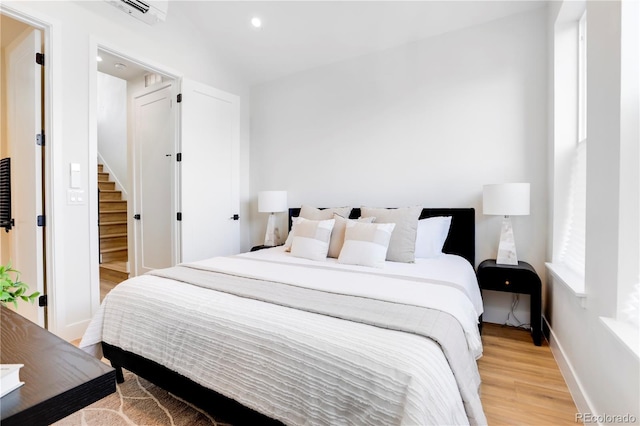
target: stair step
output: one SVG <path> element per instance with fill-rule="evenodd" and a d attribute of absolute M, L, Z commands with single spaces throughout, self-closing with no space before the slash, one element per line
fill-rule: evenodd
<path fill-rule="evenodd" d="M 111 253 L 121 251 L 127 251 L 127 246 L 116 246 L 118 247 L 106 248 L 102 248 L 100 249 L 100 253 L 104 254 L 105 253 Z"/>
<path fill-rule="evenodd" d="M 105 280 L 111 281 L 117 283 L 121 282 L 129 278 L 129 272 L 126 271 L 126 262 L 120 261 L 114 261 L 112 262 L 102 263 L 100 266 L 100 279 Z M 115 265 L 120 264 L 125 265 L 124 270 L 119 270 L 121 269 Z"/>
<path fill-rule="evenodd" d="M 127 262 L 123 261 L 114 261 L 112 262 L 103 262 L 101 265 L 103 268 L 121 272 L 128 272 L 127 267 Z"/>
<path fill-rule="evenodd" d="M 99 208 L 101 213 L 112 211 L 126 211 L 127 205 L 127 200 L 99 200 Z"/>
<path fill-rule="evenodd" d="M 127 235 L 127 222 L 107 222 L 100 224 L 100 238 L 107 237 L 113 235 Z"/>
<path fill-rule="evenodd" d="M 98 181 L 98 187 L 101 191 L 106 190 L 114 190 L 115 188 L 115 182 L 109 181 Z"/>
<path fill-rule="evenodd" d="M 103 239 L 110 239 L 122 237 L 127 237 L 127 233 L 126 232 L 123 232 L 119 233 L 115 233 L 103 234 L 101 233 L 100 237 L 101 241 Z"/>
<path fill-rule="evenodd" d="M 121 221 L 125 221 L 126 223 L 127 217 L 127 210 L 112 210 L 108 211 L 100 212 L 99 217 L 100 223 L 106 222 Z"/>
<path fill-rule="evenodd" d="M 107 201 L 111 200 L 116 201 L 122 201 L 122 192 L 118 190 L 105 190 L 101 189 L 99 193 L 100 202 L 101 201 Z"/>
<path fill-rule="evenodd" d="M 105 252 L 101 251 L 101 254 L 103 263 L 107 262 L 118 261 L 128 261 L 128 252 L 126 248 L 119 250 L 107 251 Z M 113 249 L 108 249 L 111 250 Z"/>
<path fill-rule="evenodd" d="M 103 172 L 104 166 L 103 164 L 99 164 L 97 165 L 98 171 L 99 173 Z"/>
<path fill-rule="evenodd" d="M 107 172 L 98 172 L 98 181 L 109 181 L 109 173 Z"/>
<path fill-rule="evenodd" d="M 100 235 L 100 249 L 103 254 L 106 250 L 113 249 L 120 249 L 123 247 L 128 247 L 127 235 L 122 236 L 122 234 L 116 234 L 121 236 L 105 235 L 107 236 Z"/>
<path fill-rule="evenodd" d="M 103 264 L 106 263 L 116 261 L 128 261 L 128 251 L 126 246 L 122 247 L 104 248 L 101 247 L 100 252 L 102 259 Z"/>

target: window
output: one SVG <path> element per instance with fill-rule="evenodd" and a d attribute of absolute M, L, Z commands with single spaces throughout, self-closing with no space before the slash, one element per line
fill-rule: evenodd
<path fill-rule="evenodd" d="M 581 17 L 578 23 L 577 42 L 577 69 L 574 75 L 577 86 L 577 138 L 574 142 L 571 167 L 568 186 L 568 193 L 564 210 L 564 223 L 557 261 L 567 267 L 580 276 L 584 278 L 585 263 L 586 198 L 587 129 L 587 105 L 586 28 L 586 11 Z"/>
<path fill-rule="evenodd" d="M 640 137 L 640 4 L 636 2 L 625 2 L 621 14 L 621 83 L 620 170 L 620 204 L 618 287 L 618 308 L 616 320 L 634 326 L 637 337 L 640 326 L 640 147 L 638 143 Z"/>

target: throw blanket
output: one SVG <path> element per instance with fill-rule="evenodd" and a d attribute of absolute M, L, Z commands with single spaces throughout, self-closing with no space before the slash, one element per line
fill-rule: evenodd
<path fill-rule="evenodd" d="M 478 396 L 479 374 L 460 323 L 451 315 L 434 309 L 354 295 L 312 289 L 279 282 L 269 282 L 201 265 L 184 265 L 156 271 L 121 284 L 109 295 L 87 331 L 81 347 L 103 340 L 162 363 L 178 372 L 285 423 L 342 423 L 347 416 L 357 423 L 397 424 L 436 423 L 458 424 L 464 421 L 447 412 L 447 407 L 461 395 L 468 422 L 472 424 L 487 424 Z M 223 337 L 198 339 L 198 335 L 213 328 L 203 323 L 209 318 L 204 311 L 210 301 L 186 301 L 182 308 L 166 304 L 155 304 L 155 295 L 140 303 L 132 300 L 135 294 L 149 294 L 150 288 L 160 292 L 176 288 L 186 299 L 198 297 L 192 286 L 236 296 L 246 300 L 256 300 L 323 316 L 303 317 L 291 311 L 284 312 L 254 304 L 255 309 L 266 309 L 280 317 L 284 316 L 307 330 L 311 327 L 333 328 L 327 336 L 335 336 L 335 341 L 353 339 L 353 352 L 358 345 L 358 335 L 371 340 L 370 351 L 377 352 L 384 344 L 377 341 L 388 339 L 383 332 L 332 322 L 327 316 L 382 329 L 395 330 L 438 341 L 451 370 L 447 373 L 436 355 L 427 345 L 429 340 L 410 340 L 397 350 L 411 355 L 387 354 L 389 365 L 371 367 L 366 353 L 353 353 L 343 362 L 344 353 L 337 358 L 314 347 L 322 344 L 322 339 L 305 342 L 306 336 L 279 338 L 286 330 L 270 330 L 270 317 L 264 317 L 264 337 L 240 324 L 221 316 L 215 318 L 215 329 L 231 330 Z M 158 326 L 166 319 L 170 322 L 191 321 L 193 329 L 182 332 L 176 326 L 164 331 L 162 337 L 154 336 L 155 345 L 138 343 L 125 325 L 133 323 L 145 330 L 140 340 L 146 339 L 148 328 L 164 329 Z M 309 393 L 298 417 L 285 404 L 292 394 Z M 391 365 L 405 362 L 412 356 L 419 371 L 408 376 L 403 369 L 388 371 Z M 233 335 L 234 347 L 221 354 L 203 346 L 211 339 L 213 347 L 231 342 L 228 337 Z M 452 395 L 444 376 L 453 371 L 459 394 Z M 216 310 L 221 310 L 231 303 L 227 296 L 215 296 Z M 204 366 L 213 355 L 220 362 L 231 362 L 215 372 L 216 366 Z M 401 333 L 392 337 L 400 342 L 412 338 Z M 423 376 L 422 365 L 428 365 L 428 379 Z M 247 394 L 239 389 L 256 389 L 255 394 Z M 258 374 L 252 364 L 265 365 Z M 191 284 L 183 289 L 176 281 Z M 136 305 L 132 310 L 121 305 Z M 426 381 L 443 381 L 435 385 Z M 234 306 L 225 315 L 235 312 Z M 380 369 L 383 374 L 371 374 Z M 203 318 L 201 327 L 197 318 Z M 187 338 L 193 333 L 195 340 Z"/>

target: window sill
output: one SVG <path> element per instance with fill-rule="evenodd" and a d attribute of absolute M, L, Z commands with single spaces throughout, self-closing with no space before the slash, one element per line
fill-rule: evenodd
<path fill-rule="evenodd" d="M 605 326 L 630 352 L 634 354 L 637 359 L 640 359 L 640 330 L 627 323 L 613 319 L 613 318 L 600 317 L 600 320 Z"/>
<path fill-rule="evenodd" d="M 566 288 L 570 290 L 575 297 L 583 299 L 586 299 L 587 296 L 585 288 L 585 279 L 562 264 L 546 262 L 545 265 L 547 269 L 555 279 L 563 284 Z"/>

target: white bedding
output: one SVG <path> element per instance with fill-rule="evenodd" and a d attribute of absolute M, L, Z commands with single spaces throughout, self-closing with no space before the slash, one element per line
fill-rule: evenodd
<path fill-rule="evenodd" d="M 286 424 L 465 424 L 469 422 L 452 372 L 438 344 L 427 338 L 262 302 L 150 275 L 144 275 L 119 284 L 105 299 L 82 340 L 81 347 L 89 348 L 102 341 L 141 355 Z M 476 321 L 483 308 L 465 294 L 479 294 L 474 274 L 472 281 L 453 255 L 411 265 L 386 262 L 382 275 L 415 278 L 410 280 L 391 279 L 393 286 L 383 285 L 386 278 L 371 274 L 372 268 L 339 265 L 334 262 L 315 262 L 294 258 L 276 248 L 230 257 L 209 259 L 193 265 L 203 268 L 226 269 L 232 273 L 296 282 L 303 276 L 306 287 L 323 286 L 356 295 L 362 294 L 428 306 L 439 303 L 449 306 L 462 325 L 472 354 L 480 357 L 481 347 Z M 420 278 L 428 268 L 435 280 L 453 279 L 454 285 L 423 283 Z M 474 415 L 474 423 L 487 423 L 480 408 Z"/>
<path fill-rule="evenodd" d="M 453 282 L 463 287 L 475 310 L 475 317 L 478 318 L 483 312 L 483 302 L 475 271 L 468 261 L 460 256 L 448 254 L 443 254 L 437 257 L 429 258 L 416 258 L 414 263 L 391 262 L 387 261 L 383 269 L 372 269 L 371 267 L 343 264 L 338 263 L 336 258 L 328 258 L 319 264 L 330 266 L 337 269 L 373 273 L 377 273 L 381 275 L 392 275 L 421 278 L 425 278 Z M 244 253 L 239 256 L 265 260 L 284 261 L 294 264 L 309 265 L 318 265 L 318 262 L 293 256 L 281 247 L 275 247 L 252 252 Z M 209 260 L 194 263 L 206 265 Z"/>

